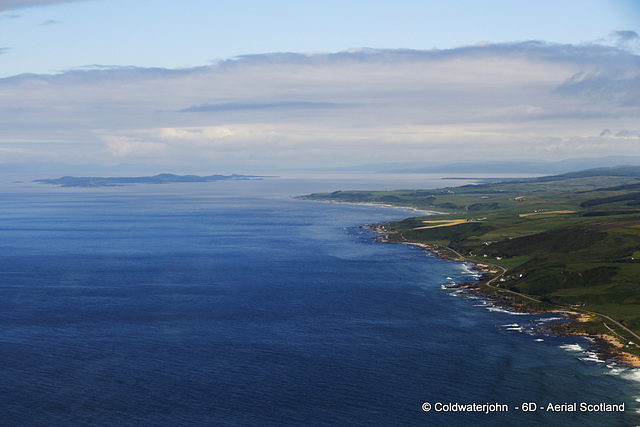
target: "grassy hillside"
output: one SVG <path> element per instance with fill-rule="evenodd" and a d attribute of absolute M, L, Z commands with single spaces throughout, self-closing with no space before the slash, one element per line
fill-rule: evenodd
<path fill-rule="evenodd" d="M 577 311 L 584 310 L 609 316 L 640 335 L 640 167 L 618 167 L 584 171 L 550 177 L 428 190 L 364 192 L 337 191 L 333 193 L 317 194 L 306 197 L 319 200 L 380 203 L 442 212 L 442 215 L 411 218 L 383 225 L 391 241 L 425 243 L 435 247 L 449 247 L 467 259 L 508 269 L 504 276 L 493 282 L 500 289 L 513 291 L 540 300 L 539 304 L 523 299 L 530 304 L 545 305 L 550 308 L 566 307 Z M 637 338 L 601 315 L 581 325 L 582 330 L 594 333 L 615 331 L 622 339 L 637 342 Z M 489 293 L 497 291 L 487 287 Z"/>

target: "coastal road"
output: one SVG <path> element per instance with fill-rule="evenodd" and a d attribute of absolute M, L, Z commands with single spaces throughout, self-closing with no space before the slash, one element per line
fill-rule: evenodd
<path fill-rule="evenodd" d="M 490 288 L 503 292 L 507 292 L 532 301 L 540 302 L 540 300 L 524 294 L 514 291 L 497 287 L 491 284 L 505 275 L 508 270 L 504 267 L 495 264 L 487 263 L 483 263 L 491 267 L 500 269 L 502 272 L 485 283 Z M 596 315 L 608 320 L 627 332 L 636 339 L 638 340 L 637 343 L 640 343 L 640 336 L 619 322 L 607 315 L 600 313 L 582 309 L 554 304 L 557 307 L 567 310 L 579 312 L 594 315 Z M 455 250 L 447 246 L 448 250 L 454 253 L 464 261 L 474 263 L 478 262 L 465 257 Z"/>
<path fill-rule="evenodd" d="M 510 293 L 529 300 L 536 302 L 540 302 L 540 300 L 530 296 L 514 291 L 497 287 L 497 286 L 492 285 L 493 282 L 503 277 L 506 273 L 508 269 L 499 265 L 488 263 L 483 263 L 490 267 L 500 269 L 502 272 L 496 276 L 484 283 L 489 287 L 498 291 Z M 449 247 L 446 248 L 454 253 L 464 261 L 472 263 L 478 263 L 478 261 L 472 260 L 463 256 L 455 250 Z"/>
<path fill-rule="evenodd" d="M 572 308 L 572 310 L 578 311 L 582 312 L 599 316 L 606 319 L 610 321 L 619 327 L 623 329 L 631 335 L 638 340 L 636 343 L 640 343 L 640 336 L 628 328 L 617 321 L 613 319 L 607 315 L 601 313 L 593 312 L 586 310 Z"/>
<path fill-rule="evenodd" d="M 482 264 L 501 270 L 501 273 L 484 283 L 489 287 L 500 292 L 504 292 L 513 294 L 525 299 L 536 302 L 541 302 L 539 299 L 514 291 L 508 289 L 500 288 L 491 284 L 505 275 L 508 269 L 499 265 L 486 262 L 482 262 Z M 583 309 L 579 309 L 574 307 L 565 306 L 549 303 L 566 311 L 570 311 L 579 312 L 587 314 L 599 316 L 604 319 L 608 320 L 630 334 L 633 337 L 637 340 L 636 345 L 640 345 L 640 336 L 619 322 L 609 316 L 604 314 Z M 455 250 L 447 246 L 445 248 L 456 255 L 462 261 L 477 264 L 480 262 L 479 261 L 467 258 Z M 428 245 L 410 242 L 401 235 L 402 239 L 408 244 L 416 245 L 424 249 L 434 251 Z"/>

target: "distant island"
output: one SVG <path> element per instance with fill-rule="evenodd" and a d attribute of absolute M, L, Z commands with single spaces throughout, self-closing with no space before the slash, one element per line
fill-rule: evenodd
<path fill-rule="evenodd" d="M 66 176 L 55 179 L 42 179 L 34 180 L 34 182 L 57 185 L 64 187 L 98 187 L 117 186 L 141 184 L 157 184 L 180 183 L 208 182 L 230 180 L 257 180 L 265 178 L 261 176 L 243 175 L 210 175 L 206 176 L 188 175 L 177 175 L 165 173 L 153 176 L 135 177 L 80 177 Z"/>
<path fill-rule="evenodd" d="M 485 273 L 482 282 L 456 285 L 468 292 L 480 293 L 522 311 L 564 311 L 578 318 L 580 322 L 555 326 L 554 332 L 586 334 L 595 338 L 599 344 L 603 358 L 617 356 L 631 363 L 640 363 L 640 165 L 587 170 L 553 176 L 424 190 L 372 191 L 340 191 L 308 195 L 303 198 L 339 202 L 380 204 L 415 208 L 440 214 L 369 226 L 384 235 L 378 239 L 388 242 L 418 245 L 442 257 L 473 263 Z"/>

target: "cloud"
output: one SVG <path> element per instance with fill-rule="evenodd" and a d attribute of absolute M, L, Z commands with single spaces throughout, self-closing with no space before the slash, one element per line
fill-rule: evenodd
<path fill-rule="evenodd" d="M 611 34 L 616 38 L 616 39 L 623 43 L 634 40 L 639 40 L 640 36 L 634 31 L 616 31 Z"/>
<path fill-rule="evenodd" d="M 0 3 L 0 11 L 5 10 L 12 10 L 35 7 L 47 6 L 65 3 L 75 2 L 82 1 L 89 1 L 87 0 L 5 0 Z"/>
<path fill-rule="evenodd" d="M 60 24 L 62 22 L 55 20 L 47 20 L 39 24 L 41 26 L 47 26 Z"/>
<path fill-rule="evenodd" d="M 1 49 L 0 47 L 0 55 L 3 54 L 5 54 L 9 52 L 10 48 L 6 47 L 2 47 Z"/>
<path fill-rule="evenodd" d="M 111 155 L 115 157 L 126 157 L 139 156 L 147 157 L 151 155 L 156 155 L 166 150 L 166 146 L 161 143 L 146 141 L 128 137 L 126 136 L 119 136 L 112 135 L 104 137 L 104 141 Z"/>
<path fill-rule="evenodd" d="M 600 134 L 601 137 L 613 138 L 622 139 L 636 139 L 640 138 L 640 130 L 635 130 L 621 129 L 617 131 L 614 136 L 613 132 L 608 129 L 604 129 Z"/>
<path fill-rule="evenodd" d="M 108 70 L 136 70 L 136 67 L 130 66 L 109 65 L 99 64 L 88 64 L 81 66 L 75 67 L 72 69 L 66 70 L 67 73 L 77 71 L 87 71 Z"/>
<path fill-rule="evenodd" d="M 323 54 L 283 53 L 244 56 L 201 67 L 177 69 L 122 67 L 92 65 L 54 75 L 22 75 L 0 79 L 0 149 L 5 144 L 46 144 L 61 157 L 101 159 L 106 162 L 129 160 L 152 163 L 218 164 L 256 167 L 263 165 L 310 167 L 386 161 L 483 160 L 498 155 L 509 158 L 555 159 L 636 153 L 637 137 L 620 133 L 622 129 L 636 129 L 640 113 L 640 57 L 622 49 L 599 45 L 581 46 L 528 42 L 505 44 L 489 44 L 442 50 L 387 50 L 361 49 Z M 73 150 L 74 145 L 83 144 L 83 151 Z"/>
<path fill-rule="evenodd" d="M 597 99 L 628 107 L 635 107 L 640 106 L 640 57 L 630 55 L 617 63 L 610 66 L 603 64 L 596 64 L 584 68 L 569 78 L 556 89 L 558 93 L 571 96 L 578 96 L 595 100 Z"/>
<path fill-rule="evenodd" d="M 243 111 L 277 109 L 308 109 L 331 108 L 344 108 L 348 106 L 345 104 L 322 102 L 288 101 L 275 101 L 271 102 L 259 102 L 241 103 L 203 104 L 186 108 L 178 111 L 183 113 L 204 112 L 216 112 Z"/>
<path fill-rule="evenodd" d="M 615 136 L 621 138 L 636 138 L 640 137 L 640 131 L 636 131 L 624 129 L 621 129 L 621 130 L 617 132 Z"/>
<path fill-rule="evenodd" d="M 615 31 L 610 33 L 608 37 L 599 40 L 600 43 L 605 44 L 636 53 L 640 52 L 640 35 L 636 31 L 628 30 L 623 30 L 619 31 Z"/>

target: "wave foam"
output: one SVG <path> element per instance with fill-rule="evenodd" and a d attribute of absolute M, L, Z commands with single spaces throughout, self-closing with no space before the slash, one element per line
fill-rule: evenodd
<path fill-rule="evenodd" d="M 610 369 L 607 373 L 607 374 L 616 376 L 620 376 L 622 373 L 626 371 L 626 369 L 624 368 L 622 368 L 614 364 L 611 364 L 606 366 Z"/>
<path fill-rule="evenodd" d="M 498 307 L 492 305 L 488 305 L 484 307 L 490 311 L 504 313 L 512 315 L 530 315 L 527 313 L 523 313 L 512 311 Z"/>
<path fill-rule="evenodd" d="M 493 306 L 494 305 L 488 305 L 484 307 L 489 311 L 496 312 L 511 314 L 512 314 L 511 312 L 505 309 Z"/>
<path fill-rule="evenodd" d="M 567 351 L 576 352 L 584 352 L 584 348 L 578 344 L 564 344 L 566 345 L 562 345 L 559 347 Z"/>
<path fill-rule="evenodd" d="M 549 318 L 544 318 L 536 320 L 537 323 L 544 323 L 559 320 L 565 320 L 565 318 L 561 317 L 551 317 Z"/>
<path fill-rule="evenodd" d="M 623 370 L 619 375 L 624 379 L 636 382 L 640 382 L 640 368 L 634 367 L 630 368 L 623 369 Z M 640 396 L 638 396 L 637 399 L 640 403 Z"/>
<path fill-rule="evenodd" d="M 468 276 L 472 276 L 477 278 L 481 277 L 481 273 L 473 269 L 474 265 L 470 264 L 462 264 L 462 274 Z"/>
<path fill-rule="evenodd" d="M 605 361 L 600 359 L 595 353 L 589 351 L 585 351 L 584 353 L 584 357 L 581 357 L 580 360 L 586 361 L 588 362 L 605 363 Z"/>

